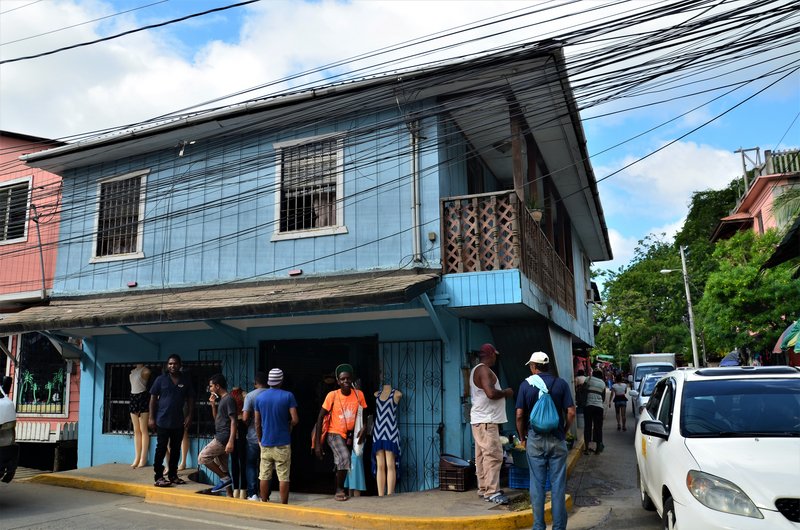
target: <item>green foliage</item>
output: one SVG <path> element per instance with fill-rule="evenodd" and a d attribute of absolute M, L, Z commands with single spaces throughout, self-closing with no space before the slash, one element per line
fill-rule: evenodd
<path fill-rule="evenodd" d="M 719 269 L 709 276 L 703 297 L 697 306 L 697 314 L 702 323 L 709 350 L 724 353 L 736 347 L 749 349 L 755 352 L 770 351 L 786 325 L 785 316 L 797 318 L 797 302 L 800 298 L 800 282 L 791 279 L 791 267 L 785 264 L 759 274 L 759 269 L 772 252 L 779 239 L 778 232 L 771 230 L 760 237 L 751 231 L 740 232 L 728 240 L 719 242 L 712 256 Z"/>

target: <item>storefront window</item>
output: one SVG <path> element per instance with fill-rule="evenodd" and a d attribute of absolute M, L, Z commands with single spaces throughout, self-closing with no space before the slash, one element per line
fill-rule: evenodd
<path fill-rule="evenodd" d="M 47 338 L 37 333 L 27 333 L 19 336 L 18 359 L 18 369 L 16 373 L 16 388 L 15 397 L 17 413 L 21 415 L 30 414 L 64 415 L 68 412 L 66 406 L 67 400 L 66 394 L 68 386 L 68 367 L 67 363 Z"/>

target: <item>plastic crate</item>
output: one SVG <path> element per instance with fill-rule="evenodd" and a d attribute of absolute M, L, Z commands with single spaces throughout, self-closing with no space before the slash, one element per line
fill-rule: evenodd
<path fill-rule="evenodd" d="M 509 487 L 513 489 L 521 489 L 528 490 L 530 484 L 529 469 L 523 469 L 512 465 L 509 469 Z"/>
<path fill-rule="evenodd" d="M 454 467 L 440 466 L 439 473 L 439 489 L 443 491 L 453 491 L 462 492 L 471 489 L 474 476 L 474 473 L 471 467 Z"/>

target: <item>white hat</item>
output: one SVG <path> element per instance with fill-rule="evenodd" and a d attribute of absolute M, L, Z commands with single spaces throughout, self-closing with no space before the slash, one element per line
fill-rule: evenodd
<path fill-rule="evenodd" d="M 548 355 L 541 351 L 537 351 L 532 354 L 528 362 L 525 363 L 526 366 L 532 363 L 539 364 L 549 364 L 549 359 Z"/>
<path fill-rule="evenodd" d="M 268 386 L 276 386 L 281 384 L 283 380 L 283 373 L 281 369 L 278 368 L 274 368 L 270 370 L 268 377 Z"/>

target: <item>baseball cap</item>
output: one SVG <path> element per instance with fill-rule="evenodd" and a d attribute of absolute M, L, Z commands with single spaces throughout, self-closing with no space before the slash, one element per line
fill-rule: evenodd
<path fill-rule="evenodd" d="M 480 357 L 488 356 L 493 354 L 498 355 L 501 353 L 490 343 L 486 343 L 481 346 L 479 353 Z"/>
<path fill-rule="evenodd" d="M 548 355 L 541 351 L 537 351 L 532 354 L 528 362 L 525 363 L 526 366 L 532 363 L 539 364 L 549 364 L 549 359 Z"/>

